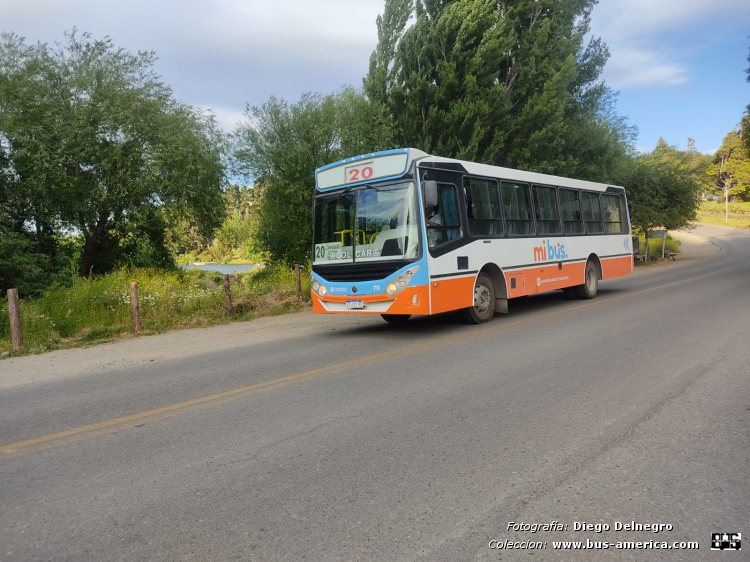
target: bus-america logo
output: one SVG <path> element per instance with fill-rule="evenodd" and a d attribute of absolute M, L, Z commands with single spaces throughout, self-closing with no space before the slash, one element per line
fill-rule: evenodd
<path fill-rule="evenodd" d="M 555 245 L 553 241 L 547 240 L 542 240 L 542 246 L 536 247 L 533 248 L 534 254 L 534 261 L 538 262 L 539 261 L 558 260 L 565 259 L 567 256 L 564 245 L 558 243 Z"/>

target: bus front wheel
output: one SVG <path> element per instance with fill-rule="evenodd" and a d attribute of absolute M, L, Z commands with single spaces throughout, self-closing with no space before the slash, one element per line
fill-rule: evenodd
<path fill-rule="evenodd" d="M 483 323 L 492 319 L 495 311 L 495 293 L 493 284 L 491 279 L 486 273 L 481 273 L 478 277 L 475 285 L 474 294 L 474 306 L 463 309 L 461 312 L 463 320 L 468 323 L 475 324 Z"/>
<path fill-rule="evenodd" d="M 597 295 L 598 289 L 598 275 L 596 266 L 590 261 L 586 263 L 584 283 L 574 288 L 576 296 L 580 299 L 592 299 Z"/>
<path fill-rule="evenodd" d="M 387 322 L 394 324 L 402 324 L 406 323 L 409 319 L 411 315 L 387 314 L 381 314 L 381 317 Z"/>

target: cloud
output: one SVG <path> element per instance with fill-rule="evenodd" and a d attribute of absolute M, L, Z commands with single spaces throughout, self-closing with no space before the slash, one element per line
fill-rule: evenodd
<path fill-rule="evenodd" d="M 604 77 L 610 85 L 620 89 L 647 85 L 674 86 L 687 82 L 690 76 L 688 70 L 690 59 L 698 51 L 732 26 L 739 26 L 750 17 L 750 3 L 745 0 L 658 0 L 608 0 L 597 5 L 592 12 L 592 34 L 603 38 L 610 50 L 611 55 L 604 72 Z M 727 14 L 731 14 L 731 19 L 727 22 Z"/>
<path fill-rule="evenodd" d="M 217 124 L 226 132 L 232 132 L 236 127 L 240 121 L 247 121 L 247 119 L 242 111 L 237 111 L 233 109 L 221 108 L 211 108 L 206 107 L 202 108 L 213 112 L 216 118 Z"/>
<path fill-rule="evenodd" d="M 745 0 L 713 0 L 709 3 L 705 0 L 608 0 L 598 4 L 594 9 L 592 15 L 592 27 L 597 35 L 602 36 L 607 42 L 618 43 L 640 38 L 657 36 L 674 31 L 683 31 L 703 27 L 708 21 L 715 20 L 725 22 L 727 17 L 742 19 L 743 15 L 750 15 L 750 4 Z"/>
<path fill-rule="evenodd" d="M 259 106 L 273 94 L 295 102 L 303 91 L 331 92 L 347 83 L 359 87 L 368 67 L 369 57 L 377 42 L 376 16 L 383 10 L 384 0 L 216 0 L 210 3 L 196 0 L 132 0 L 116 3 L 93 0 L 1 0 L 3 16 L 0 29 L 24 35 L 31 44 L 37 41 L 52 43 L 63 40 L 63 31 L 76 27 L 98 39 L 109 36 L 115 44 L 131 51 L 154 50 L 159 58 L 155 68 L 172 87 L 178 99 L 197 106 L 219 108 L 216 115 L 225 128 L 248 103 Z"/>
<path fill-rule="evenodd" d="M 29 40 L 55 41 L 62 38 L 62 31 L 76 26 L 83 31 L 91 31 L 96 37 L 111 36 L 117 44 L 131 49 L 156 50 L 160 55 L 193 52 L 223 54 L 240 54 L 249 59 L 282 63 L 292 60 L 325 61 L 334 64 L 365 64 L 377 40 L 375 19 L 383 7 L 383 0 L 216 0 L 210 3 L 194 0 L 132 0 L 120 3 L 102 2 L 98 0 L 3 0 L 4 20 L 2 24 L 4 30 L 24 31 Z M 14 24 L 23 29 L 12 29 Z"/>
<path fill-rule="evenodd" d="M 611 57 L 604 70 L 603 77 L 608 84 L 616 88 L 634 87 L 648 85 L 674 86 L 688 81 L 688 73 L 686 67 L 679 63 L 669 61 L 668 57 L 660 53 L 643 49 L 613 47 L 611 51 Z"/>

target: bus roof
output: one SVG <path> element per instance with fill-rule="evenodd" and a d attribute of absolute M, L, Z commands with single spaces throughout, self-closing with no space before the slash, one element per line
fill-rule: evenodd
<path fill-rule="evenodd" d="M 408 170 L 412 162 L 416 162 L 420 165 L 429 164 L 435 168 L 440 169 L 443 164 L 450 165 L 450 171 L 461 171 L 467 174 L 505 180 L 590 190 L 595 191 L 606 191 L 610 184 L 600 183 L 514 169 L 431 155 L 417 149 L 409 148 L 401 148 L 360 155 L 329 164 L 316 169 L 316 188 L 320 190 L 327 189 L 334 189 L 345 186 L 346 181 L 336 181 L 332 185 L 323 187 L 317 184 L 322 172 L 326 177 L 332 173 L 327 171 L 341 166 L 352 165 L 365 160 L 376 158 L 400 155 L 402 159 L 406 155 L 406 165 L 400 168 L 402 171 L 387 178 L 372 178 L 377 180 L 398 177 Z M 348 185 L 355 185 L 362 182 L 352 182 Z"/>
<path fill-rule="evenodd" d="M 619 187 L 614 185 L 575 179 L 508 168 L 454 159 L 429 155 L 419 160 L 419 164 L 431 163 L 436 168 L 440 168 L 440 164 L 459 164 L 467 174 L 528 183 L 532 183 L 597 191 L 604 191 L 609 187 Z"/>

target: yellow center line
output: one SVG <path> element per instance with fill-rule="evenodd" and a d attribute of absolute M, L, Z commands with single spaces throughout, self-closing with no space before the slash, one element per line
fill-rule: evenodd
<path fill-rule="evenodd" d="M 721 270 L 634 292 L 605 298 L 500 324 L 492 325 L 476 330 L 470 330 L 426 342 L 418 343 L 308 371 L 182 402 L 150 410 L 10 444 L 0 447 L 0 460 L 8 459 L 111 433 L 217 405 L 282 388 L 305 381 L 334 374 L 344 369 L 392 357 L 424 351 L 434 347 L 504 330 L 534 321 L 541 320 L 564 314 L 576 312 L 593 306 L 602 305 L 680 284 L 704 277 L 715 275 L 733 267 L 728 267 Z"/>

